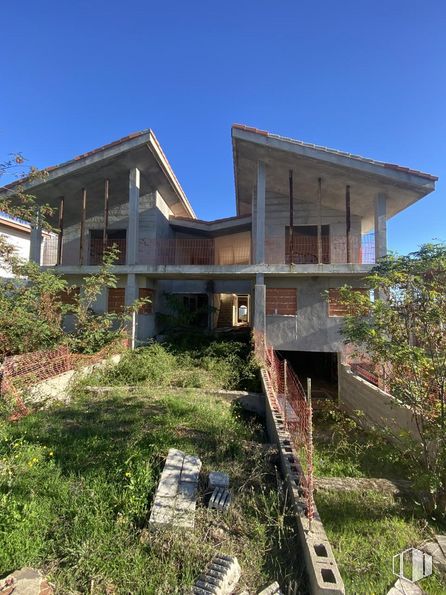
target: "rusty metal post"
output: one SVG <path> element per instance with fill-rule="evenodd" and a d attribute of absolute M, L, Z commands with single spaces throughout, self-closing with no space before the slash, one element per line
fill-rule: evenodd
<path fill-rule="evenodd" d="M 64 198 L 63 195 L 60 199 L 59 210 L 59 224 L 58 222 L 59 230 L 57 250 L 57 258 L 56 265 L 62 265 L 63 243 L 63 237 L 64 215 Z"/>
<path fill-rule="evenodd" d="M 294 248 L 293 235 L 294 237 L 294 208 L 293 185 L 293 170 L 289 170 L 289 246 L 290 260 L 290 264 L 293 264 L 294 260 L 293 256 Z"/>
<path fill-rule="evenodd" d="M 312 525 L 312 521 L 314 514 L 314 506 L 313 493 L 314 489 L 313 470 L 313 442 L 312 419 L 312 387 L 311 378 L 307 378 L 307 457 L 307 516 L 309 524 L 309 532 L 311 532 Z"/>
<path fill-rule="evenodd" d="M 287 375 L 288 369 L 288 363 L 286 359 L 284 360 L 283 371 L 283 393 L 284 405 L 283 409 L 284 423 L 286 429 L 287 427 L 287 415 L 288 393 Z"/>
<path fill-rule="evenodd" d="M 79 259 L 80 265 L 84 265 L 85 239 L 84 237 L 85 233 L 86 214 L 87 196 L 87 192 L 86 188 L 82 188 L 82 205 L 81 210 L 80 233 L 80 252 Z"/>
<path fill-rule="evenodd" d="M 318 203 L 319 211 L 318 215 L 317 238 L 317 244 L 318 264 L 322 264 L 322 259 L 323 261 L 322 254 L 323 256 L 322 249 L 322 213 L 321 215 L 322 207 L 322 180 L 319 176 L 318 181 Z"/>
<path fill-rule="evenodd" d="M 351 222 L 350 194 L 350 185 L 346 185 L 346 198 L 345 196 L 346 203 L 346 247 L 347 263 L 351 263 L 350 244 Z"/>
<path fill-rule="evenodd" d="M 109 208 L 109 179 L 106 178 L 104 188 L 104 218 L 103 241 L 103 256 L 107 249 L 108 238 L 108 234 Z"/>

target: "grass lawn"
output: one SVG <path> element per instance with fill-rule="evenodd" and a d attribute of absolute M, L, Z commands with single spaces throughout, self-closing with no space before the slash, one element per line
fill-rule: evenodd
<path fill-rule="evenodd" d="M 396 499 L 390 495 L 375 491 L 359 492 L 329 492 L 319 491 L 316 496 L 317 506 L 333 548 L 348 593 L 369 595 L 386 593 L 396 578 L 392 574 L 392 559 L 394 555 L 407 548 L 420 545 L 422 541 L 432 538 L 434 533 L 444 533 L 446 528 L 437 519 L 429 518 L 414 498 Z M 322 477 L 380 477 L 405 479 L 410 476 L 410 467 L 407 460 L 377 432 L 365 432 L 351 419 L 340 412 L 332 404 L 315 415 L 315 475 Z M 427 594 L 446 594 L 446 583 L 437 574 L 421 581 L 420 585 Z"/>
<path fill-rule="evenodd" d="M 56 405 L 30 415 L 16 423 L 0 422 L 0 577 L 27 564 L 38 567 L 48 574 L 60 593 L 180 593 L 192 584 L 215 552 L 238 556 L 242 571 L 240 586 L 253 592 L 278 579 L 283 587 L 296 579 L 305 590 L 293 519 L 282 498 L 273 455 L 267 455 L 263 427 L 239 414 L 225 400 L 189 389 L 175 392 L 151 388 L 148 379 L 140 378 L 142 385 L 137 394 L 115 391 L 99 396 L 88 393 L 80 387 L 70 405 Z M 199 500 L 195 531 L 149 533 L 147 529 L 150 505 L 167 452 L 171 446 L 199 456 L 203 462 L 202 477 L 214 469 L 227 471 L 231 476 L 233 503 L 227 515 L 204 509 Z M 108 372 L 92 379 L 102 383 L 107 379 Z M 117 369 L 111 382 L 122 383 Z"/>

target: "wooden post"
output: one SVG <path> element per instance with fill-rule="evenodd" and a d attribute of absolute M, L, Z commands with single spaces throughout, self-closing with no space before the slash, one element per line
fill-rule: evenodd
<path fill-rule="evenodd" d="M 109 212 L 109 179 L 106 179 L 104 189 L 104 218 L 103 241 L 103 256 L 107 249 L 108 231 L 107 233 L 108 228 Z"/>
<path fill-rule="evenodd" d="M 293 170 L 289 170 L 289 246 L 290 260 L 290 264 L 293 264 L 294 259 L 293 255 L 294 247 L 293 243 L 294 223 L 294 212 L 293 181 Z"/>
<path fill-rule="evenodd" d="M 350 263 L 351 259 L 350 248 L 350 242 L 351 222 L 350 199 L 350 185 L 347 185 L 346 188 L 346 245 L 347 263 Z"/>
<path fill-rule="evenodd" d="M 63 237 L 64 215 L 64 198 L 63 195 L 60 199 L 59 210 L 59 230 L 57 250 L 57 258 L 56 265 L 62 265 L 63 241 Z"/>
<path fill-rule="evenodd" d="M 322 180 L 319 176 L 318 181 L 318 192 L 319 214 L 318 218 L 317 237 L 318 264 L 322 264 L 322 218 L 321 209 L 322 211 L 322 188 L 321 184 Z"/>
<path fill-rule="evenodd" d="M 84 265 L 84 246 L 85 240 L 84 236 L 85 232 L 86 212 L 87 196 L 87 192 L 86 188 L 82 188 L 82 204 L 81 211 L 80 234 L 80 258 L 79 256 L 80 265 Z"/>

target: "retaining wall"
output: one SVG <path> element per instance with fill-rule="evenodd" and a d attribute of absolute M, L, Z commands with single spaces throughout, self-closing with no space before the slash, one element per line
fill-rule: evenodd
<path fill-rule="evenodd" d="M 261 374 L 263 387 L 265 396 L 267 429 L 270 440 L 278 446 L 282 470 L 287 486 L 288 493 L 295 511 L 299 536 L 309 580 L 310 591 L 312 595 L 345 595 L 345 588 L 330 544 L 315 504 L 314 507 L 314 517 L 311 523 L 311 530 L 306 513 L 306 498 L 301 494 L 299 478 L 302 474 L 302 469 L 295 451 L 292 445 L 290 433 L 285 429 L 284 421 L 270 385 L 266 371 L 262 370 Z"/>
<path fill-rule="evenodd" d="M 394 440 L 399 440 L 402 433 L 408 433 L 418 441 L 420 437 L 413 415 L 410 410 L 396 401 L 394 397 L 364 379 L 353 374 L 349 365 L 340 363 L 338 367 L 339 406 L 355 417 L 363 427 L 369 428 L 373 426 L 385 429 Z"/>
<path fill-rule="evenodd" d="M 121 358 L 121 354 L 115 354 L 115 355 L 91 365 L 86 366 L 76 370 L 71 370 L 35 384 L 27 389 L 22 396 L 25 404 L 41 406 L 56 401 L 61 401 L 68 402 L 69 398 L 69 390 L 73 383 L 83 377 L 89 374 L 96 369 L 102 368 L 110 364 L 117 364 Z"/>

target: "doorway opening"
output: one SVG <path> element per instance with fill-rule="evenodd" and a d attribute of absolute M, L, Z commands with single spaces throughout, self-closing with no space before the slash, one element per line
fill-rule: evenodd
<path fill-rule="evenodd" d="M 280 355 L 285 358 L 298 376 L 304 388 L 306 388 L 307 378 L 311 378 L 312 384 L 312 394 L 315 399 L 327 399 L 336 400 L 338 396 L 338 375 L 337 371 L 338 361 L 338 354 L 335 352 L 319 352 L 297 351 L 279 351 Z"/>

